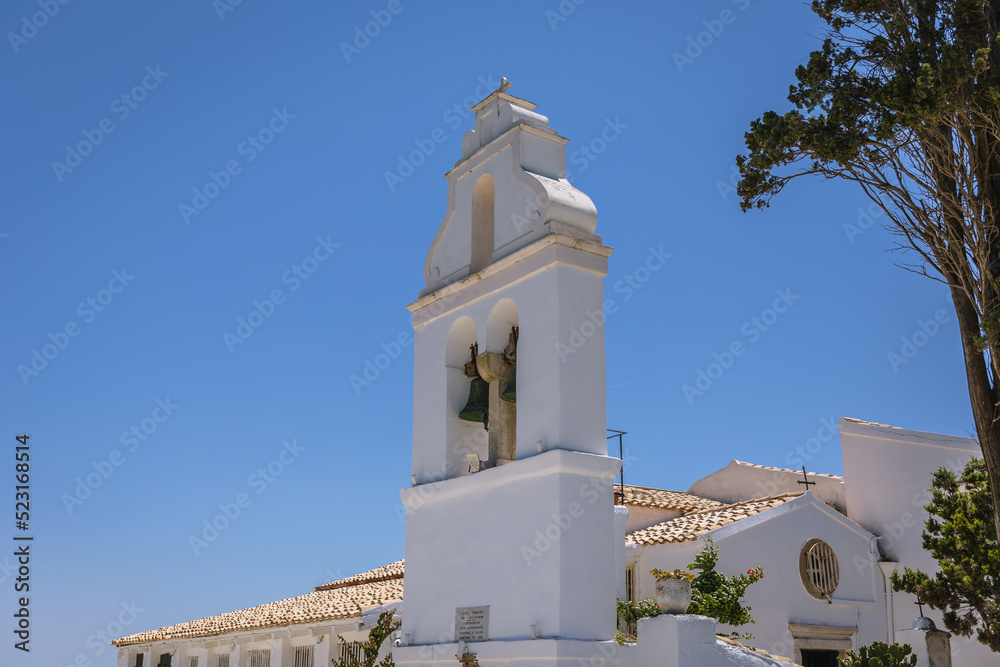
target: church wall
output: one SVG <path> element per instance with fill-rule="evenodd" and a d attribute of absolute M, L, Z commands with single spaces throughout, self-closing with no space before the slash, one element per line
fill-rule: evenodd
<path fill-rule="evenodd" d="M 439 242 L 433 249 L 433 269 L 443 283 L 450 283 L 470 275 L 474 193 L 476 185 L 487 173 L 493 180 L 494 202 L 494 261 L 506 255 L 520 245 L 510 245 L 517 239 L 539 229 L 543 221 L 531 215 L 543 208 L 534 190 L 525 183 L 519 171 L 518 151 L 508 150 L 475 157 L 462 172 L 455 173 L 449 183 L 453 204 L 444 220 L 446 224 Z M 548 148 L 535 144 L 525 150 L 525 155 L 539 162 L 551 159 L 550 153 L 565 151 L 561 145 L 546 142 Z M 524 144 L 520 137 L 512 137 L 510 143 Z"/>
<path fill-rule="evenodd" d="M 775 654 L 793 658 L 795 644 L 789 633 L 789 623 L 852 627 L 858 627 L 856 646 L 886 639 L 884 598 L 880 597 L 881 580 L 874 578 L 870 567 L 857 567 L 856 558 L 867 566 L 870 541 L 866 536 L 845 525 L 814 504 L 818 502 L 804 497 L 707 534 L 719 549 L 718 571 L 733 575 L 761 565 L 764 570 L 764 578 L 747 589 L 746 600 L 757 623 L 739 628 L 720 626 L 719 632 L 748 632 L 756 638 L 743 642 Z M 840 582 L 833 596 L 834 604 L 812 597 L 802 584 L 799 572 L 799 559 L 802 546 L 811 538 L 820 538 L 832 547 L 840 565 Z M 669 570 L 676 568 L 686 569 L 706 542 L 699 540 L 680 543 L 644 546 L 636 568 L 640 598 L 652 597 L 655 584 L 649 571 L 654 568 Z"/>
<path fill-rule="evenodd" d="M 930 500 L 929 490 L 933 471 L 943 466 L 958 472 L 971 457 L 981 454 L 975 440 L 905 430 L 841 419 L 840 424 L 848 516 L 880 535 L 879 546 L 888 560 L 900 561 L 905 560 L 910 567 L 933 568 L 936 562 L 921 548 L 921 535 L 927 514 L 923 508 Z"/>
<path fill-rule="evenodd" d="M 470 285 L 450 303 L 462 304 L 426 322 L 416 323 L 415 338 L 414 427 L 413 472 L 421 482 L 469 474 L 465 454 L 480 449 L 485 438 L 481 424 L 461 423 L 456 417 L 468 398 L 469 381 L 449 358 L 448 338 L 462 341 L 455 355 L 468 361 L 468 348 L 462 335 L 451 336 L 454 324 L 462 317 L 474 325 L 480 353 L 487 351 L 488 317 L 500 301 L 509 299 L 515 304 L 520 331 L 517 374 L 518 407 L 516 428 L 517 459 L 537 454 L 539 439 L 543 449 L 564 448 L 606 455 L 604 391 L 606 380 L 603 328 L 592 321 L 604 322 L 601 308 L 603 291 L 602 274 L 556 262 L 545 268 L 513 277 L 512 285 L 476 292 L 481 283 Z M 562 246 L 549 246 L 557 259 Z M 519 264 L 510 267 L 512 272 L 521 271 Z"/>
<path fill-rule="evenodd" d="M 628 511 L 628 523 L 626 527 L 626 533 L 628 533 L 645 528 L 683 515 L 678 511 L 644 507 L 629 506 Z"/>
<path fill-rule="evenodd" d="M 616 459 L 563 451 L 542 453 L 519 464 L 488 469 L 470 476 L 403 490 L 403 506 L 414 507 L 409 497 L 423 492 L 424 503 L 407 511 L 405 597 L 402 632 L 414 645 L 453 641 L 456 608 L 490 606 L 489 639 L 529 639 L 532 622 L 540 636 L 586 639 L 610 639 L 614 636 L 616 580 L 613 576 L 616 546 L 609 538 L 614 532 L 610 485 L 620 463 Z"/>
<path fill-rule="evenodd" d="M 973 439 L 907 430 L 842 418 L 840 425 L 848 516 L 880 536 L 877 544 L 887 560 L 898 562 L 900 572 L 904 566 L 932 573 L 938 570 L 936 562 L 921 546 L 922 534 L 927 514 L 923 508 L 930 500 L 929 491 L 933 472 L 941 466 L 959 472 L 968 460 L 981 454 L 978 443 Z M 969 667 L 996 663 L 996 655 L 973 639 L 952 637 L 952 648 L 955 667 Z M 898 630 L 908 628 L 918 614 L 914 596 L 891 592 L 893 628 Z M 944 629 L 941 613 L 925 608 L 924 615 L 931 618 L 940 629 Z"/>
<path fill-rule="evenodd" d="M 803 491 L 803 486 L 799 483 L 803 478 L 801 472 L 750 465 L 733 460 L 729 465 L 695 482 L 687 492 L 692 494 L 726 503 L 733 503 L 788 493 Z M 808 479 L 816 484 L 809 489 L 817 498 L 832 505 L 840 511 L 845 511 L 846 504 L 843 480 L 825 475 L 810 475 Z"/>
<path fill-rule="evenodd" d="M 319 624 L 293 624 L 252 633 L 243 632 L 189 639 L 181 639 L 142 645 L 130 645 L 118 649 L 118 667 L 135 667 L 137 653 L 144 654 L 143 667 L 157 667 L 161 653 L 171 653 L 171 667 L 190 667 L 192 658 L 198 658 L 198 667 L 216 667 L 220 656 L 229 655 L 229 667 L 250 667 L 249 650 L 268 648 L 271 652 L 270 667 L 294 667 L 295 647 L 313 646 L 313 667 L 328 667 L 332 658 L 339 658 L 339 637 L 343 636 L 347 642 L 362 640 L 367 637 L 367 629 L 357 632 L 356 628 L 361 617 L 339 620 L 333 627 L 327 622 Z M 366 618 L 365 623 L 371 623 L 378 618 Z"/>

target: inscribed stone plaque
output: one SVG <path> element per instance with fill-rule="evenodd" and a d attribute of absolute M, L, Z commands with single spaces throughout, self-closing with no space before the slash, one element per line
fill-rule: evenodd
<path fill-rule="evenodd" d="M 462 640 L 467 641 L 488 641 L 489 607 L 457 608 L 455 620 L 455 637 L 456 641 Z"/>

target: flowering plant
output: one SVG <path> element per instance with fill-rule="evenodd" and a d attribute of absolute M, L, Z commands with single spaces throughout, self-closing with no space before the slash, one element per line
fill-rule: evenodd
<path fill-rule="evenodd" d="M 695 580 L 695 575 L 692 573 L 684 571 L 678 568 L 672 571 L 665 571 L 658 569 L 654 569 L 650 571 L 650 574 L 654 576 L 657 581 L 672 580 L 680 580 L 685 579 L 689 582 Z"/>
<path fill-rule="evenodd" d="M 751 614 L 751 607 L 743 605 L 741 601 L 748 587 L 763 578 L 763 567 L 749 568 L 746 573 L 732 576 L 726 575 L 715 570 L 719 551 L 709 537 L 707 546 L 695 556 L 694 562 L 688 566 L 700 572 L 692 584 L 692 602 L 687 612 L 715 618 L 718 622 L 733 626 L 756 623 Z"/>

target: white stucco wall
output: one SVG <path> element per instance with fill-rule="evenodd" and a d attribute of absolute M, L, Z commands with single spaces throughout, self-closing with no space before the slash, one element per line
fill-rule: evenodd
<path fill-rule="evenodd" d="M 936 563 L 922 547 L 921 538 L 927 514 L 923 508 L 930 500 L 931 474 L 942 466 L 959 472 L 968 460 L 982 454 L 975 439 L 907 430 L 842 417 L 840 425 L 848 516 L 880 536 L 879 547 L 887 560 L 899 562 L 899 569 L 906 567 L 932 573 L 938 570 Z M 951 641 L 955 667 L 973 667 L 998 663 L 997 656 L 973 639 L 954 637 Z M 889 622 L 895 630 L 909 628 L 917 614 L 914 596 L 890 592 L 892 603 Z M 925 607 L 924 614 L 933 619 L 939 628 L 944 629 L 941 614 Z"/>
<path fill-rule="evenodd" d="M 468 132 L 463 140 L 463 157 L 447 175 L 448 189 L 446 213 L 430 247 L 424 266 L 425 287 L 419 295 L 426 296 L 449 284 L 467 277 L 478 267 L 470 267 L 474 192 L 482 176 L 489 174 L 494 184 L 494 217 L 493 260 L 498 260 L 537 240 L 557 227 L 563 233 L 591 241 L 601 241 L 594 234 L 598 214 L 591 200 L 566 180 L 565 145 L 567 140 L 548 127 L 548 119 L 534 111 L 535 104 L 504 94 L 494 94 L 474 107 L 476 128 Z"/>
<path fill-rule="evenodd" d="M 725 467 L 697 481 L 688 489 L 689 493 L 725 503 L 732 503 L 805 490 L 805 486 L 798 483 L 804 479 L 801 471 L 796 471 L 757 466 L 734 460 Z M 810 474 L 807 481 L 816 482 L 808 488 L 817 498 L 832 505 L 842 512 L 845 508 L 844 482 L 840 477 L 821 474 Z"/>
<path fill-rule="evenodd" d="M 619 459 L 567 451 L 553 451 L 468 476 L 427 485 L 419 506 L 411 501 L 420 488 L 402 490 L 403 504 L 407 507 L 405 599 L 402 633 L 415 645 L 453 642 L 456 608 L 489 606 L 489 639 L 494 640 L 530 639 L 530 625 L 534 625 L 538 636 L 605 641 L 614 638 L 617 552 L 611 486 L 620 466 Z"/>
<path fill-rule="evenodd" d="M 266 649 L 271 651 L 271 667 L 294 667 L 295 647 L 312 646 L 314 667 L 329 665 L 331 658 L 339 658 L 339 640 L 342 635 L 346 641 L 357 641 L 367 636 L 367 629 L 357 630 L 361 617 L 354 619 L 345 619 L 332 623 L 297 624 L 254 632 L 239 632 L 207 637 L 175 640 L 128 646 L 118 649 L 118 667 L 134 667 L 137 653 L 144 654 L 143 667 L 156 667 L 162 653 L 171 653 L 171 667 L 190 667 L 192 658 L 198 658 L 198 667 L 216 667 L 219 656 L 229 655 L 229 667 L 249 667 L 249 650 Z"/>
<path fill-rule="evenodd" d="M 870 568 L 855 567 L 855 556 L 867 564 L 871 535 L 809 494 L 783 505 L 706 534 L 720 548 L 717 570 L 732 575 L 760 565 L 764 568 L 764 578 L 749 588 L 745 598 L 757 623 L 735 629 L 720 625 L 720 632 L 750 632 L 756 639 L 743 642 L 774 654 L 794 658 L 794 641 L 789 632 L 789 623 L 857 628 L 855 646 L 886 640 L 884 598 L 880 596 L 881 581 L 873 578 Z M 820 538 L 834 550 L 840 564 L 840 583 L 833 595 L 833 603 L 811 597 L 803 585 L 799 573 L 799 557 L 803 545 L 812 538 Z M 700 540 L 643 547 L 637 566 L 640 599 L 654 596 L 655 583 L 649 571 L 654 568 L 669 570 L 676 568 L 685 569 L 707 542 Z"/>
<path fill-rule="evenodd" d="M 713 620 L 705 617 L 690 615 L 662 615 L 652 618 L 640 619 L 638 623 L 638 643 L 620 648 L 613 657 L 617 662 L 617 667 L 787 667 L 788 663 L 746 650 L 724 642 L 716 638 L 717 626 Z"/>
<path fill-rule="evenodd" d="M 626 532 L 631 532 L 645 528 L 682 515 L 679 511 L 654 508 L 630 506 L 629 511 L 628 524 L 626 528 Z"/>
<path fill-rule="evenodd" d="M 481 457 L 486 438 L 482 425 L 462 422 L 456 417 L 468 398 L 469 382 L 459 369 L 446 366 L 448 336 L 456 322 L 468 318 L 474 325 L 480 353 L 490 351 L 487 342 L 488 319 L 498 303 L 509 298 L 517 306 L 520 334 L 517 350 L 517 459 L 538 454 L 538 440 L 544 449 L 564 448 L 606 455 L 606 383 L 604 330 L 592 322 L 603 313 L 603 277 L 606 273 L 607 257 L 601 246 L 574 247 L 552 236 L 484 270 L 477 278 L 459 282 L 410 306 L 415 326 L 414 351 L 413 472 L 420 483 L 468 474 L 467 453 L 475 450 Z M 559 344 L 567 350 L 561 357 Z"/>

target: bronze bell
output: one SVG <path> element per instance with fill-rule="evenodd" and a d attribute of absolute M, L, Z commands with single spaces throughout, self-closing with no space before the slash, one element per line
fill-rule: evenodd
<path fill-rule="evenodd" d="M 516 361 L 512 366 L 511 377 L 506 386 L 503 392 L 500 396 L 501 399 L 510 403 L 516 403 Z"/>
<path fill-rule="evenodd" d="M 507 402 L 516 404 L 516 367 L 517 345 L 519 337 L 519 327 L 512 326 L 509 336 L 509 341 L 508 345 L 503 352 L 503 360 L 511 365 L 511 377 L 500 396 L 501 399 Z"/>
<path fill-rule="evenodd" d="M 459 414 L 459 418 L 463 420 L 468 421 L 486 424 L 488 420 L 489 408 L 489 384 L 479 376 L 471 380 L 469 397 L 466 405 Z"/>

